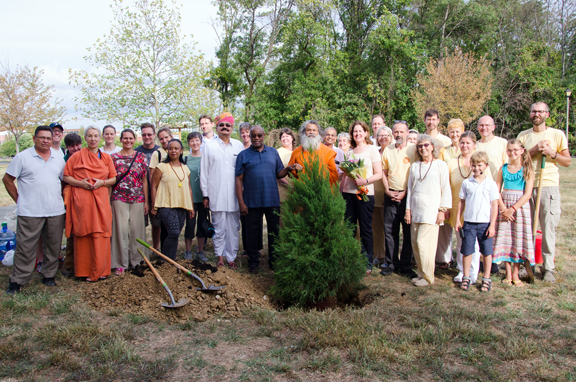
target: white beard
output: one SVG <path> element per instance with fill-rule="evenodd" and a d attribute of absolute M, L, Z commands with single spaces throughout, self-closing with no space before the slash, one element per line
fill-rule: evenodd
<path fill-rule="evenodd" d="M 303 133 L 300 137 L 300 139 L 302 146 L 305 150 L 311 151 L 312 150 L 316 150 L 321 142 L 322 139 L 320 135 L 315 135 L 309 134 L 311 135 L 307 136 Z"/>

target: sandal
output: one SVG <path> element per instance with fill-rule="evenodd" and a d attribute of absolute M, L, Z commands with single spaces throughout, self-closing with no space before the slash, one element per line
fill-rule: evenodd
<path fill-rule="evenodd" d="M 121 276 L 125 274 L 125 272 L 124 268 L 116 268 L 115 275 L 117 276 Z"/>
<path fill-rule="evenodd" d="M 445 263 L 441 263 L 438 268 L 441 270 L 449 270 L 450 268 L 450 263 L 444 262 Z"/>
<path fill-rule="evenodd" d="M 471 282 L 471 278 L 469 277 L 465 277 L 465 275 L 462 279 L 461 285 L 460 288 L 461 290 L 468 291 L 470 287 Z"/>
<path fill-rule="evenodd" d="M 513 283 L 514 282 L 510 279 L 503 279 L 502 278 L 501 283 L 509 285 L 512 285 Z"/>
<path fill-rule="evenodd" d="M 221 267 L 224 266 L 224 262 L 223 257 L 219 257 L 218 264 L 217 262 L 217 267 Z"/>
<path fill-rule="evenodd" d="M 524 284 L 521 280 L 515 281 L 513 280 L 511 281 L 512 285 L 513 285 L 517 287 L 523 287 L 524 285 Z"/>
<path fill-rule="evenodd" d="M 230 261 L 229 263 L 228 261 L 228 265 L 230 269 L 238 269 L 238 268 L 234 261 Z"/>
<path fill-rule="evenodd" d="M 481 292 L 490 292 L 491 290 L 492 284 L 492 280 L 489 278 L 484 278 L 483 276 L 482 281 L 481 288 Z"/>

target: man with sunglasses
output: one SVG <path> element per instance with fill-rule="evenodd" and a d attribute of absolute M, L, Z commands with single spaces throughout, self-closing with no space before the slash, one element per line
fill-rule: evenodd
<path fill-rule="evenodd" d="M 544 261 L 544 281 L 554 283 L 556 279 L 554 275 L 555 267 L 554 263 L 555 251 L 555 231 L 560 220 L 561 208 L 558 165 L 565 167 L 570 166 L 571 160 L 566 137 L 563 131 L 546 126 L 546 120 L 549 115 L 549 108 L 547 104 L 542 102 L 531 104 L 529 117 L 533 125 L 531 129 L 522 132 L 518 135 L 518 139 L 530 153 L 535 170 L 535 178 L 533 196 L 530 202 L 532 214 L 534 214 L 539 182 L 542 182 L 541 197 L 539 209 L 539 220 L 542 233 L 542 254 Z M 541 171 L 541 160 L 545 156 L 545 168 Z"/>
<path fill-rule="evenodd" d="M 259 245 L 263 224 L 262 219 L 265 214 L 268 228 L 268 262 L 270 269 L 274 269 L 273 265 L 275 257 L 274 245 L 279 229 L 280 198 L 276 179 L 282 179 L 291 171 L 295 169 L 296 165 L 289 166 L 285 168 L 276 149 L 263 144 L 265 133 L 261 126 L 251 126 L 250 132 L 251 146 L 240 153 L 237 158 L 235 170 L 235 189 L 241 215 L 245 217 L 246 237 L 246 249 L 248 256 L 249 272 L 256 272 L 259 265 Z"/>
<path fill-rule="evenodd" d="M 215 254 L 218 258 L 218 267 L 223 266 L 225 257 L 231 269 L 237 269 L 235 262 L 239 245 L 240 215 L 238 201 L 235 190 L 235 168 L 238 155 L 244 148 L 243 144 L 235 139 L 231 139 L 234 123 L 234 117 L 227 111 L 216 118 L 218 136 L 206 143 L 203 149 L 202 160 L 200 166 L 200 184 L 202 192 L 204 206 L 210 209 L 215 233 L 212 239 L 213 241 Z"/>
<path fill-rule="evenodd" d="M 384 148 L 382 155 L 384 193 L 384 216 L 385 246 L 386 250 L 385 263 L 381 272 L 382 276 L 388 276 L 395 272 L 405 275 L 411 278 L 415 277 L 415 272 L 411 269 L 412 251 L 410 229 L 410 225 L 404 221 L 406 206 L 406 192 L 410 167 L 415 159 L 416 146 L 408 142 L 409 129 L 406 121 L 395 120 L 393 126 L 393 134 L 396 144 Z M 402 250 L 398 258 L 400 244 L 400 227 L 402 227 L 403 237 Z"/>

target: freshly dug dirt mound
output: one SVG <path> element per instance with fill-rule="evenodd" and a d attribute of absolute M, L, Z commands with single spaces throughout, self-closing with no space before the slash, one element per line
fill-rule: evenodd
<path fill-rule="evenodd" d="M 195 289 L 201 286 L 200 282 L 182 273 L 171 264 L 155 262 L 153 264 L 170 289 L 176 301 L 187 298 L 191 303 L 177 309 L 162 308 L 161 303 L 170 303 L 170 299 L 165 290 L 145 264 L 137 266 L 135 270 L 119 277 L 113 274 L 110 278 L 94 283 L 83 283 L 83 293 L 90 306 L 98 310 L 106 312 L 115 310 L 142 315 L 147 315 L 156 319 L 177 323 L 193 319 L 199 321 L 204 321 L 213 316 L 218 315 L 222 317 L 240 317 L 242 309 L 256 305 L 273 309 L 267 291 L 271 285 L 271 280 L 257 275 L 251 275 L 224 268 L 216 269 L 196 261 L 182 260 L 178 262 L 201 278 L 208 287 L 210 284 L 226 286 L 221 291 L 208 293 L 199 292 Z"/>

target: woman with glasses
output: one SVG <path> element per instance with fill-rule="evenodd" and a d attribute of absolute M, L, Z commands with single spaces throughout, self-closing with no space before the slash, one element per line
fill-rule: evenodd
<path fill-rule="evenodd" d="M 201 157 L 202 153 L 200 149 L 202 145 L 202 134 L 198 132 L 192 132 L 187 137 L 187 141 L 191 151 L 186 160 L 186 164 L 190 172 L 189 179 L 192 195 L 194 201 L 193 206 L 196 213 L 195 217 L 187 217 L 185 232 L 185 251 L 184 258 L 189 260 L 192 259 L 192 244 L 194 236 L 194 232 L 196 229 L 197 249 L 195 255 L 196 259 L 205 262 L 208 260 L 203 251 L 205 240 L 205 233 L 202 229 L 202 223 L 208 219 L 208 209 L 202 204 L 202 192 L 200 186 L 200 171 Z"/>
<path fill-rule="evenodd" d="M 144 215 L 148 214 L 148 184 L 147 180 L 148 168 L 146 157 L 143 153 L 137 152 L 133 149 L 136 138 L 134 131 L 130 129 L 126 129 L 121 132 L 120 140 L 123 146 L 119 152 L 111 155 L 117 174 L 116 184 L 112 187 L 111 202 L 113 215 L 112 254 L 112 266 L 118 276 L 125 274 L 125 269 L 135 267 L 142 259 L 137 251 L 138 244 L 136 238 L 145 239 L 146 235 Z"/>
<path fill-rule="evenodd" d="M 446 210 L 452 207 L 452 197 L 450 187 L 448 168 L 445 162 L 438 159 L 438 149 L 435 145 L 435 140 L 427 134 L 420 134 L 417 141 L 416 161 L 411 165 L 408 181 L 408 188 L 405 218 L 406 223 L 411 225 L 411 239 L 413 252 L 417 263 L 417 277 L 411 280 L 414 285 L 420 287 L 431 285 L 434 281 L 435 258 L 440 224 L 444 224 Z"/>
<path fill-rule="evenodd" d="M 66 217 L 66 236 L 74 235 L 74 262 L 75 276 L 85 278 L 89 282 L 107 278 L 111 271 L 111 246 L 112 226 L 112 212 L 110 202 L 109 188 L 115 184 L 117 172 L 110 156 L 99 149 L 99 145 L 101 138 L 100 130 L 94 126 L 88 126 L 85 132 L 85 140 L 88 147 L 81 150 L 70 157 L 66 164 L 63 180 L 69 185 L 69 192 L 65 192 L 67 210 Z"/>

